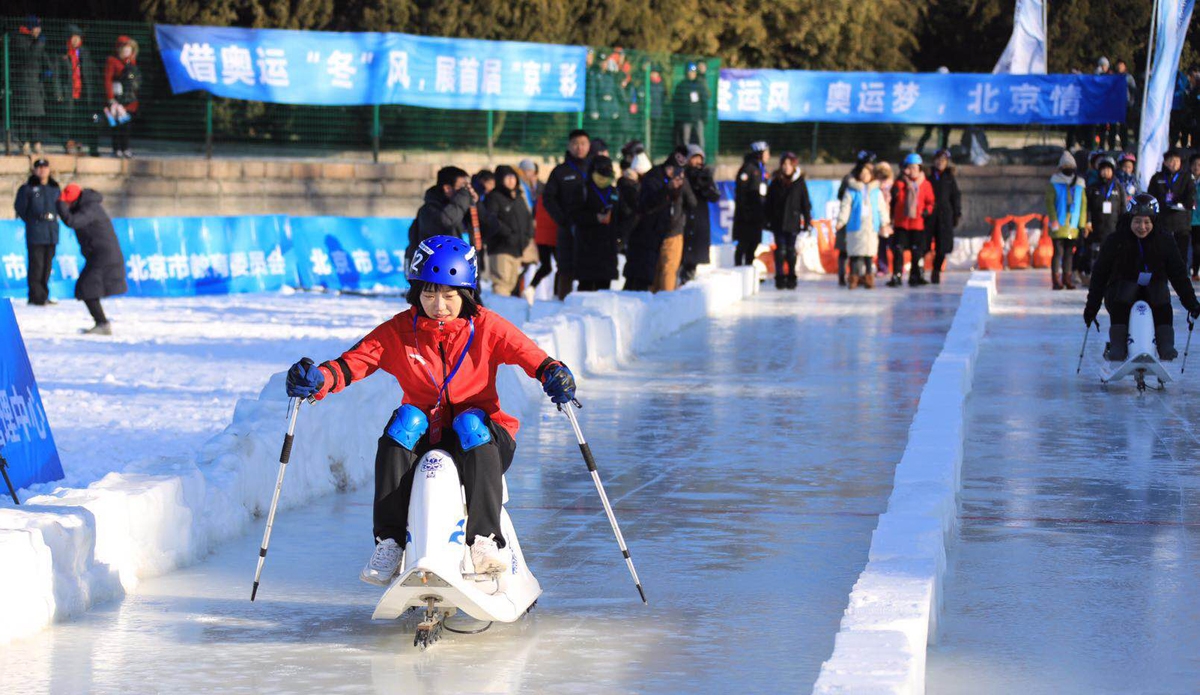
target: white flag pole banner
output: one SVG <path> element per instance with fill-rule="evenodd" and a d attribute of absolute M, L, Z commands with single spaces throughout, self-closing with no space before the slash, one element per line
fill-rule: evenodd
<path fill-rule="evenodd" d="M 1142 108 L 1142 114 L 1138 145 L 1138 172 L 1141 188 L 1146 191 L 1152 177 L 1159 169 L 1163 155 L 1170 148 L 1170 115 L 1181 54 L 1193 10 L 1194 0 L 1157 0 L 1155 7 L 1151 52 L 1148 61 L 1146 88 Z"/>
<path fill-rule="evenodd" d="M 1045 0 L 1017 0 L 1015 9 L 1013 33 L 1001 57 L 993 70 L 994 74 L 1008 73 L 1015 74 L 1047 74 L 1046 24 L 1045 19 Z"/>

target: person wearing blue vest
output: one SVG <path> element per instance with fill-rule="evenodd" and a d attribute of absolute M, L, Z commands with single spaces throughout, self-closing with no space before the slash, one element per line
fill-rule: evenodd
<path fill-rule="evenodd" d="M 878 182 L 874 181 L 873 166 L 863 166 L 859 170 L 856 178 L 847 182 L 844 194 L 840 202 L 838 221 L 838 230 L 844 232 L 850 272 L 847 278 L 847 288 L 854 289 L 860 285 L 869 290 L 875 286 L 872 259 L 879 251 L 879 234 L 891 224 L 890 213 L 881 193 Z"/>
<path fill-rule="evenodd" d="M 1058 171 L 1051 176 L 1046 192 L 1046 201 L 1050 232 L 1054 248 L 1052 263 L 1052 286 L 1053 290 L 1076 289 L 1071 277 L 1075 245 L 1080 236 L 1080 230 L 1087 226 L 1087 205 L 1084 179 L 1078 175 L 1075 158 L 1065 150 L 1060 158 Z"/>

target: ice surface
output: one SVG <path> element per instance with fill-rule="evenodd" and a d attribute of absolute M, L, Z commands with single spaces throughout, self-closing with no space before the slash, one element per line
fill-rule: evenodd
<path fill-rule="evenodd" d="M 5 647 L 6 659 L 22 664 L 21 673 L 0 672 L 0 692 L 16 692 L 14 680 L 37 692 L 134 691 L 148 683 L 170 684 L 171 690 L 375 692 L 654 692 L 734 689 L 749 692 L 807 690 L 830 651 L 849 590 L 865 563 L 871 532 L 885 504 L 921 388 L 959 301 L 962 276 L 951 276 L 950 285 L 918 292 L 845 292 L 823 278 L 792 293 L 769 292 L 681 330 L 617 373 L 590 377 L 579 395 L 586 405 L 580 415 L 650 599 L 649 609 L 640 605 L 564 418 L 550 411 L 525 421 L 509 482 L 514 523 L 545 593 L 530 619 L 476 636 L 448 636 L 425 654 L 411 648 L 411 625 L 368 621 L 378 591 L 355 578 L 370 549 L 368 488 L 331 496 L 278 516 L 258 602 L 248 602 L 261 527 L 224 544 L 204 563 L 141 583 L 129 596 Z"/>
<path fill-rule="evenodd" d="M 1200 693 L 1200 477 L 1197 473 L 1200 360 L 1164 392 L 1137 395 L 1130 379 L 1102 389 L 1095 368 L 1105 337 L 1092 333 L 1082 376 L 1074 375 L 1082 335 L 1082 292 L 1049 292 L 1045 274 L 1006 273 L 981 351 L 968 408 L 959 539 L 951 547 L 939 641 L 928 653 L 929 693 Z M 1180 350 L 1187 336 L 1183 314 L 1176 303 L 1176 333 Z"/>

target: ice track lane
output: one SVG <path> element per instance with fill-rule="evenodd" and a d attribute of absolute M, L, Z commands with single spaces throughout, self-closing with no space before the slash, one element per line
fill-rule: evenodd
<path fill-rule="evenodd" d="M 1177 380 L 1164 391 L 1137 395 L 1131 379 L 1102 389 L 1095 372 L 1110 322 L 1101 314 L 1105 335 L 1092 334 L 1082 376 L 1074 375 L 1082 333 L 1083 292 L 1051 292 L 1045 272 L 1001 275 L 998 299 L 981 349 L 967 414 L 959 538 L 951 544 L 939 643 L 928 651 L 929 693 L 1120 694 L 1200 693 L 1200 602 L 1200 478 L 1195 467 L 1200 446 L 1195 425 L 1200 419 L 1200 340 L 1193 343 L 1187 374 L 1179 378 L 1179 361 L 1167 364 Z M 1183 311 L 1175 303 L 1176 333 L 1181 354 L 1187 332 Z"/>
<path fill-rule="evenodd" d="M 958 304 L 964 276 L 953 274 L 942 288 L 846 292 L 827 279 L 803 282 L 793 294 L 770 290 L 715 317 L 689 326 L 622 372 L 582 379 L 580 416 L 651 604 L 640 605 L 564 416 L 548 408 L 524 422 L 510 479 L 511 511 L 528 559 L 545 592 L 530 617 L 474 636 L 447 635 L 425 653 L 412 648 L 412 622 L 372 623 L 369 618 L 380 591 L 357 580 L 370 549 L 370 489 L 335 495 L 278 516 L 257 602 L 248 602 L 261 528 L 227 544 L 202 564 L 142 583 L 135 593 L 5 648 L 4 662 L 21 666 L 0 671 L 0 692 L 245 692 L 379 693 L 574 692 L 807 692 L 830 652 L 850 588 L 865 564 L 871 533 L 886 502 L 921 388 Z"/>

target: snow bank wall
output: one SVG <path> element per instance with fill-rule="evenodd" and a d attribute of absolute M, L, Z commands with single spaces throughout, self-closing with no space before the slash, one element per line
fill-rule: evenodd
<path fill-rule="evenodd" d="M 972 385 L 974 367 L 996 289 L 994 272 L 975 272 L 968 283 L 941 352 L 933 364 L 909 432 L 909 442 L 895 471 L 893 492 L 872 536 L 867 565 L 852 590 L 831 658 L 824 663 L 813 693 L 824 695 L 835 693 L 925 693 L 926 644 L 935 636 L 942 581 L 946 567 L 946 542 L 957 521 L 957 499 L 963 455 L 965 404 Z"/>
<path fill-rule="evenodd" d="M 33 633 L 53 621 L 84 611 L 97 602 L 121 596 L 139 581 L 200 560 L 221 541 L 260 529 L 274 490 L 287 407 L 282 373 L 273 376 L 258 398 L 238 401 L 231 424 L 205 444 L 191 465 L 159 463 L 112 473 L 83 489 L 63 489 L 31 499 L 20 508 L 0 509 L 0 643 Z M 759 285 L 751 268 L 710 271 L 677 292 L 663 294 L 602 292 L 572 294 L 557 313 L 526 322 L 524 305 L 497 302 L 501 312 L 518 324 L 546 351 L 569 364 L 576 373 L 585 400 L 587 377 L 612 370 L 683 326 L 757 293 Z M 303 405 L 298 416 L 295 443 L 281 495 L 280 508 L 295 508 L 319 496 L 372 482 L 376 441 L 402 394 L 394 379 L 382 373 L 314 406 Z M 503 367 L 499 376 L 499 390 L 507 411 L 529 418 L 550 405 L 539 385 L 513 367 Z M 252 577 L 253 558 L 247 558 L 247 599 Z M 264 570 L 264 583 L 269 588 L 270 562 Z"/>

